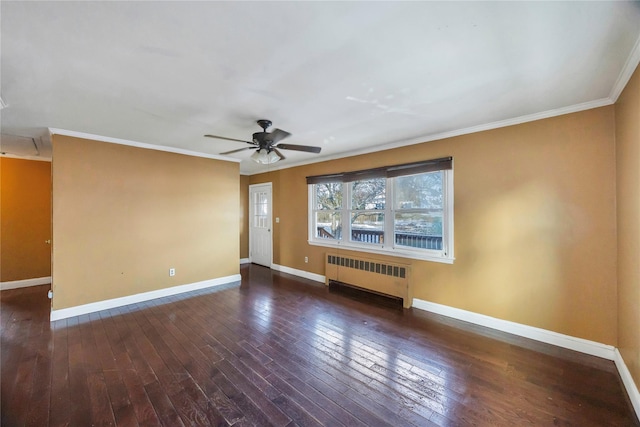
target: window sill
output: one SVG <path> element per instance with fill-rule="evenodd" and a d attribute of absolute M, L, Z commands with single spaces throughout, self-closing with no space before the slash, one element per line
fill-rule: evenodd
<path fill-rule="evenodd" d="M 409 251 L 405 251 L 401 249 L 388 249 L 379 247 L 375 247 L 367 245 L 362 245 L 346 244 L 339 242 L 334 243 L 314 240 L 308 240 L 309 245 L 318 246 L 361 252 L 365 252 L 382 255 L 406 258 L 418 260 L 450 264 L 454 263 L 455 258 L 429 254 L 430 253 L 420 253 Z"/>

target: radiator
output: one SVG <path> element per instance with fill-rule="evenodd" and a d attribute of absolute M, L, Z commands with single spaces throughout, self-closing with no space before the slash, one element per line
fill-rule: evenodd
<path fill-rule="evenodd" d="M 401 298 L 403 299 L 403 306 L 407 308 L 411 307 L 413 296 L 409 280 L 410 274 L 410 266 L 405 264 L 391 263 L 379 260 L 360 257 L 343 256 L 333 253 L 326 253 L 325 277 L 327 286 L 330 281 L 336 281 L 368 290 Z"/>

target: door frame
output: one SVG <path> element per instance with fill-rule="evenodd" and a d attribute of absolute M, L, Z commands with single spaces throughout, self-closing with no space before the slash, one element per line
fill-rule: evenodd
<path fill-rule="evenodd" d="M 268 188 L 269 196 L 269 222 L 268 226 L 270 231 L 269 234 L 270 255 L 268 268 L 272 268 L 273 264 L 273 199 L 272 182 L 265 182 L 267 183 L 253 184 L 249 184 L 249 216 L 248 220 L 249 238 L 249 262 L 252 263 L 253 245 L 253 228 L 252 224 L 254 209 L 255 209 L 254 202 L 252 195 L 252 190 L 258 188 L 263 187 Z"/>

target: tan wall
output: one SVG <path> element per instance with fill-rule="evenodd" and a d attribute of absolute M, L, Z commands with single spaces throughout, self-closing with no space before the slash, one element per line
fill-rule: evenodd
<path fill-rule="evenodd" d="M 274 228 L 274 263 L 323 275 L 326 248 L 308 245 L 307 240 L 307 193 L 305 176 L 367 168 L 448 156 L 454 156 L 455 218 L 455 261 L 454 265 L 398 259 L 412 264 L 415 297 L 421 299 L 503 319 L 612 345 L 616 345 L 616 276 L 614 107 L 610 106 L 529 123 L 386 151 L 251 176 L 251 183 L 273 181 L 274 215 L 281 218 Z M 309 264 L 304 264 L 304 256 L 309 256 Z"/>
<path fill-rule="evenodd" d="M 53 140 L 53 309 L 60 309 L 123 296 L 233 275 L 239 273 L 239 164 L 56 135 Z M 176 268 L 176 276 L 168 277 L 169 268 Z"/>
<path fill-rule="evenodd" d="M 618 344 L 619 350 L 638 387 L 640 387 L 640 191 L 640 69 L 637 69 L 615 105 L 616 119 L 617 183 L 618 267 Z"/>
<path fill-rule="evenodd" d="M 240 257 L 241 259 L 249 257 L 249 233 L 248 229 L 249 203 L 249 183 L 250 179 L 249 176 L 241 175 L 240 178 Z"/>
<path fill-rule="evenodd" d="M 5 282 L 51 276 L 51 246 L 44 241 L 51 239 L 51 162 L 26 160 L 2 157 L 0 163 L 0 282 Z"/>

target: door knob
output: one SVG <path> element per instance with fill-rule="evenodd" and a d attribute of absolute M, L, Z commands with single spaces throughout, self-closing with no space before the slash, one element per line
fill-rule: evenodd
<path fill-rule="evenodd" d="M 49 239 L 50 240 L 45 240 L 46 245 L 47 244 L 51 244 L 51 240 Z"/>

